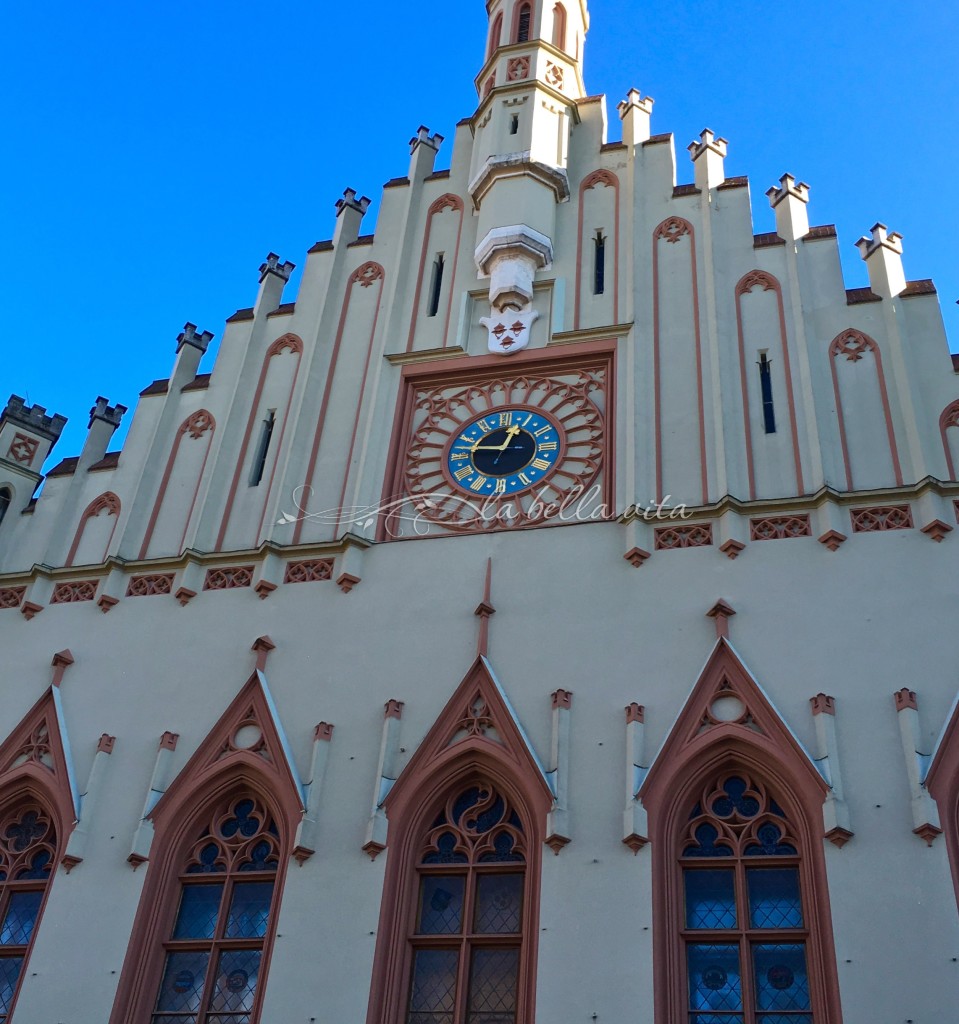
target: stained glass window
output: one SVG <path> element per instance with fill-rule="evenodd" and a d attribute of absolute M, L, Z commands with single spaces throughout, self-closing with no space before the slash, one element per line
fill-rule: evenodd
<path fill-rule="evenodd" d="M 275 823 L 266 808 L 253 797 L 234 798 L 218 808 L 211 821 L 196 838 L 181 871 L 179 903 L 170 938 L 164 945 L 164 966 L 152 1024 L 254 1024 L 262 958 L 272 916 L 275 911 L 274 888 L 279 859 L 279 840 Z"/>
<path fill-rule="evenodd" d="M 525 870 L 526 838 L 519 817 L 493 785 L 480 780 L 453 793 L 428 830 L 419 856 L 419 903 L 410 938 L 413 949 L 407 1024 L 516 1024 L 527 877 Z"/>
<path fill-rule="evenodd" d="M 22 971 L 39 918 L 40 912 L 56 858 L 56 834 L 51 818 L 38 804 L 19 805 L 0 820 L 0 1022 L 6 1022 L 11 1013 Z"/>
<path fill-rule="evenodd" d="M 806 957 L 807 933 L 801 892 L 799 843 L 791 834 L 788 817 L 763 784 L 742 773 L 723 776 L 707 785 L 692 809 L 679 846 L 684 886 L 684 918 L 682 922 L 687 982 L 688 1024 L 814 1024 Z"/>

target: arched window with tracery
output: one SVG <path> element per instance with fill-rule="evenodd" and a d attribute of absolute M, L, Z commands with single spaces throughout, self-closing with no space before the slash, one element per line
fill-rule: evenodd
<path fill-rule="evenodd" d="M 522 3 L 518 8 L 516 20 L 515 42 L 520 43 L 528 42 L 530 40 L 532 19 L 532 5 L 529 3 Z"/>
<path fill-rule="evenodd" d="M 802 878 L 801 843 L 788 816 L 764 782 L 743 771 L 729 771 L 708 779 L 692 797 L 676 849 L 683 893 L 679 926 L 684 947 L 688 1024 L 814 1024 L 812 987 L 807 950 L 810 936 L 808 894 Z"/>
<path fill-rule="evenodd" d="M 453 791 L 431 819 L 418 850 L 416 873 L 418 901 L 409 930 L 411 961 L 407 1024 L 513 1024 L 518 1018 L 524 943 L 529 941 L 527 918 L 529 904 L 527 864 L 528 839 L 518 813 L 500 790 L 487 779 L 478 779 Z"/>
<path fill-rule="evenodd" d="M 275 887 L 281 852 L 277 824 L 264 802 L 252 794 L 243 793 L 218 803 L 203 823 L 193 830 L 190 843 L 185 847 L 177 876 L 178 895 L 170 894 L 169 905 L 173 911 L 164 931 L 166 937 L 158 954 L 160 977 L 151 1024 L 253 1024 L 258 1018 L 263 986 L 263 964 L 275 927 L 276 911 Z"/>
<path fill-rule="evenodd" d="M 52 816 L 38 803 L 31 801 L 19 803 L 0 817 L 0 1022 L 6 1022 L 10 1017 L 57 858 L 57 836 Z"/>

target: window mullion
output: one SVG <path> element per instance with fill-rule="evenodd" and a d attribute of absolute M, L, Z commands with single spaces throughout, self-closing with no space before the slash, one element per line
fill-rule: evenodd
<path fill-rule="evenodd" d="M 465 1024 L 467 1012 L 468 1000 L 469 976 L 474 936 L 473 931 L 473 918 L 476 892 L 479 874 L 471 863 L 467 873 L 463 913 L 462 940 L 457 982 L 457 994 L 454 1018 L 454 1024 Z"/>

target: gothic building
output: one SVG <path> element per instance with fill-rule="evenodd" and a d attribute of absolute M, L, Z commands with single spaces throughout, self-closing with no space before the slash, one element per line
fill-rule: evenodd
<path fill-rule="evenodd" d="M 39 474 L 66 421 L 12 396 L 0 417 L 0 640 L 4 654 L 0 738 L 0 1020 L 24 1024 L 586 1024 L 894 1024 L 945 1020 L 959 1001 L 959 632 L 950 627 L 959 599 L 959 360 L 950 357 L 933 283 L 905 277 L 902 238 L 879 223 L 858 243 L 871 286 L 844 287 L 835 228 L 810 218 L 810 187 L 788 174 L 769 190 L 769 223 L 752 224 L 748 178 L 726 175 L 727 142 L 707 130 L 683 152 L 653 125 L 653 100 L 633 89 L 617 107 L 609 142 L 606 103 L 583 86 L 586 0 L 491 0 L 472 113 L 456 126 L 448 169 L 436 170 L 443 138 L 422 127 L 412 139 L 409 171 L 385 184 L 376 227 L 362 225 L 369 200 L 348 189 L 337 203 L 334 235 L 311 248 L 297 295 L 284 291 L 294 265 L 269 254 L 253 304 L 228 316 L 213 374 L 196 373 L 213 334 L 186 325 L 171 373 L 142 390 L 122 451 L 108 449 L 126 408 L 97 398 L 83 451 Z"/>

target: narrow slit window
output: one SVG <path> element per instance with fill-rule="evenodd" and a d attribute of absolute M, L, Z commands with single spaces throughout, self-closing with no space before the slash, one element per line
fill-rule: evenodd
<path fill-rule="evenodd" d="M 514 114 L 511 119 L 510 134 L 514 135 L 518 134 L 519 124 L 519 114 Z"/>
<path fill-rule="evenodd" d="M 764 429 L 767 434 L 776 433 L 776 425 L 772 386 L 771 365 L 766 352 L 761 352 L 759 364 L 763 413 Z"/>
<path fill-rule="evenodd" d="M 562 4 L 558 4 L 554 7 L 553 14 L 553 45 L 564 51 L 566 47 L 566 20 L 567 22 L 566 10 Z"/>
<path fill-rule="evenodd" d="M 595 245 L 594 260 L 594 295 L 602 295 L 605 291 L 606 259 L 606 237 L 598 231 L 594 240 Z"/>
<path fill-rule="evenodd" d="M 250 486 L 257 486 L 262 482 L 275 424 L 276 410 L 269 410 L 268 414 L 262 424 L 260 440 L 257 448 L 255 460 L 251 471 Z"/>
<path fill-rule="evenodd" d="M 12 497 L 10 490 L 7 488 L 2 488 L 0 491 L 0 524 L 2 524 L 11 503 Z"/>
<path fill-rule="evenodd" d="M 442 288 L 445 264 L 443 254 L 438 254 L 433 265 L 432 275 L 427 313 L 427 317 L 435 317 L 438 312 Z"/>
<path fill-rule="evenodd" d="M 520 10 L 518 24 L 517 42 L 521 43 L 528 42 L 530 38 L 531 18 L 532 11 L 529 3 L 524 3 Z"/>

